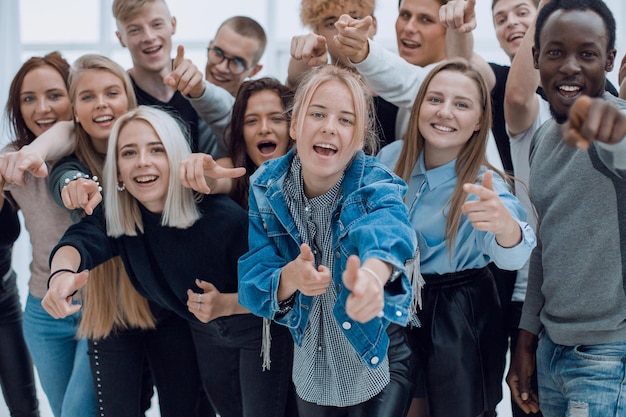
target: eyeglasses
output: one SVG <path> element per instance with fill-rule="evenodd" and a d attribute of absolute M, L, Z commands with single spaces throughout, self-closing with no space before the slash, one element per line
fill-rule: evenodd
<path fill-rule="evenodd" d="M 235 57 L 231 58 L 226 56 L 224 52 L 221 48 L 215 46 L 211 46 L 207 48 L 208 55 L 207 53 L 208 61 L 212 64 L 217 65 L 221 63 L 225 60 L 227 60 L 227 67 L 232 74 L 237 75 L 241 74 L 248 69 L 247 65 L 244 59 L 239 57 Z"/>

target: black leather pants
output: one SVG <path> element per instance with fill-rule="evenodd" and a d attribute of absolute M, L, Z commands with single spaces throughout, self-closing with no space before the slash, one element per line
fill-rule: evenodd
<path fill-rule="evenodd" d="M 32 360 L 25 343 L 22 328 L 22 310 L 19 299 L 16 282 L 16 274 L 13 272 L 0 279 L 0 382 L 6 403 L 12 417 L 39 417 L 38 405 Z"/>

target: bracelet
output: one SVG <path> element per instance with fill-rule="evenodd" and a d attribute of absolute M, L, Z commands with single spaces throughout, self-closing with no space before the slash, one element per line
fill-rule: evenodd
<path fill-rule="evenodd" d="M 75 180 L 83 178 L 84 179 L 90 179 L 95 182 L 97 183 L 99 193 L 100 192 L 102 192 L 102 188 L 99 181 L 97 176 L 93 176 L 90 178 L 88 174 L 84 174 L 80 172 L 77 172 L 71 179 L 69 178 L 65 178 L 64 183 L 66 184 L 62 187 L 64 188 L 71 182 Z"/>
<path fill-rule="evenodd" d="M 277 315 L 284 315 L 288 313 L 293 308 L 295 300 L 296 293 L 295 292 L 292 294 L 286 299 L 282 301 L 279 301 L 278 306 L 279 304 L 279 308 L 276 312 Z"/>
<path fill-rule="evenodd" d="M 47 289 L 51 288 L 50 287 L 50 283 L 53 277 L 62 272 L 70 272 L 75 274 L 76 272 L 76 271 L 69 269 L 65 268 L 61 268 L 50 274 L 50 275 L 47 281 Z"/>
<path fill-rule="evenodd" d="M 365 266 L 361 266 L 360 269 L 367 273 L 373 277 L 374 277 L 377 282 L 378 283 L 381 290 L 382 291 L 384 292 L 384 286 L 382 280 L 376 272 L 375 272 L 371 269 Z"/>

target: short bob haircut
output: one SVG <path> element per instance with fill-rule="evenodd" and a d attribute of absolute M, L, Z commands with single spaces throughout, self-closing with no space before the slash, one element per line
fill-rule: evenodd
<path fill-rule="evenodd" d="M 296 140 L 297 146 L 297 138 L 301 136 L 301 131 L 307 111 L 315 92 L 322 84 L 333 81 L 337 81 L 347 86 L 351 94 L 354 106 L 355 122 L 355 129 L 352 141 L 358 141 L 362 143 L 362 147 L 368 154 L 375 154 L 378 146 L 378 138 L 375 132 L 373 100 L 368 88 L 358 75 L 346 69 L 333 65 L 326 65 L 321 67 L 309 70 L 304 76 L 295 93 L 290 132 L 292 138 Z"/>
<path fill-rule="evenodd" d="M 138 230 L 143 233 L 143 226 L 137 199 L 126 190 L 122 191 L 117 191 L 118 179 L 117 159 L 118 155 L 117 143 L 125 127 L 132 122 L 140 121 L 151 126 L 161 141 L 167 154 L 170 170 L 168 189 L 165 205 L 161 218 L 161 225 L 183 229 L 187 228 L 194 224 L 200 215 L 196 205 L 192 189 L 184 188 L 177 175 L 179 165 L 191 152 L 181 123 L 165 111 L 150 106 L 140 106 L 125 114 L 116 121 L 110 134 L 103 178 L 105 215 L 108 235 L 114 237 L 123 235 L 136 236 Z"/>

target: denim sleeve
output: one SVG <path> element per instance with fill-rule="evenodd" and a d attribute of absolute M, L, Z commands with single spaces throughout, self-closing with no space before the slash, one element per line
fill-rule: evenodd
<path fill-rule="evenodd" d="M 238 294 L 240 304 L 258 316 L 274 319 L 276 313 L 280 310 L 277 295 L 281 271 L 289 261 L 279 251 L 273 241 L 266 232 L 263 221 L 259 212 L 258 205 L 253 192 L 251 191 L 249 201 L 249 215 L 248 252 L 239 258 L 238 265 L 238 277 L 239 281 Z M 294 312 L 298 310 L 298 296 L 293 309 L 282 317 L 275 320 L 282 324 L 293 326 Z"/>
<path fill-rule="evenodd" d="M 368 259 L 375 258 L 390 264 L 393 268 L 403 271 L 402 276 L 392 284 L 385 287 L 385 313 L 387 317 L 387 308 L 394 313 L 387 318 L 401 325 L 406 325 L 412 294 L 410 282 L 405 270 L 405 262 L 414 256 L 417 245 L 416 235 L 408 218 L 408 212 L 402 198 L 406 189 L 405 183 L 392 180 L 377 181 L 375 185 L 367 186 L 362 189 L 362 197 L 366 203 L 366 214 L 347 228 L 349 230 L 347 240 L 352 243 L 348 246 L 348 251 L 358 254 L 362 262 Z"/>

